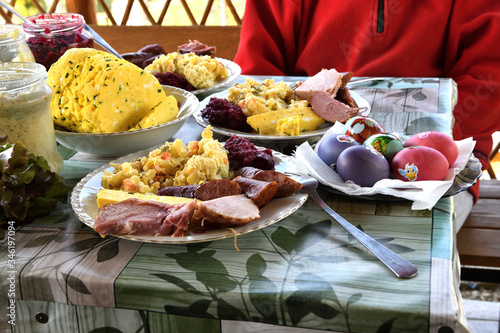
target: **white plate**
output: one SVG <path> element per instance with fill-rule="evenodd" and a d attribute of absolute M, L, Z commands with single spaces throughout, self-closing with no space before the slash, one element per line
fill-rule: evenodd
<path fill-rule="evenodd" d="M 244 138 L 252 140 L 263 140 L 284 141 L 288 141 L 308 139 L 322 136 L 333 124 L 330 122 L 325 122 L 316 129 L 317 130 L 303 132 L 296 136 L 274 135 L 264 135 L 253 132 L 251 133 L 238 131 L 211 125 L 213 132 L 228 136 L 237 135 Z M 201 112 L 209 102 L 212 97 L 226 99 L 230 92 L 226 90 L 221 92 L 211 95 L 201 101 L 198 109 L 193 115 L 198 124 L 204 127 L 210 126 L 209 122 L 202 117 Z M 350 91 L 352 97 L 359 107 L 360 109 L 357 115 L 367 116 L 370 112 L 371 108 L 369 103 L 357 93 L 353 91 Z"/>
<path fill-rule="evenodd" d="M 307 198 L 307 194 L 298 192 L 289 197 L 274 199 L 262 208 L 260 210 L 260 218 L 242 226 L 233 227 L 234 232 L 226 228 L 214 229 L 204 229 L 202 234 L 199 229 L 194 232 L 188 231 L 188 235 L 184 237 L 158 236 L 124 235 L 114 235 L 117 237 L 137 241 L 152 243 L 167 243 L 172 244 L 211 241 L 235 236 L 235 234 L 239 235 L 257 230 L 278 222 L 291 214 L 301 207 Z M 92 228 L 98 213 L 98 209 L 96 199 L 96 194 L 101 187 L 101 176 L 104 170 L 112 171 L 114 169 L 107 163 L 86 176 L 76 185 L 71 194 L 70 203 L 72 208 L 76 215 L 83 223 Z M 273 155 L 275 159 L 277 171 L 294 170 L 293 166 L 286 155 L 273 151 Z M 136 157 L 147 156 L 150 150 L 144 150 L 139 152 L 128 155 L 113 161 L 115 163 L 122 163 L 130 160 Z"/>
<path fill-rule="evenodd" d="M 228 72 L 228 76 L 224 79 L 215 83 L 212 87 L 208 88 L 195 90 L 190 92 L 196 95 L 204 93 L 208 93 L 216 90 L 224 86 L 232 83 L 238 78 L 241 73 L 241 69 L 239 65 L 229 60 L 221 58 L 214 58 L 222 63 L 226 68 Z"/>

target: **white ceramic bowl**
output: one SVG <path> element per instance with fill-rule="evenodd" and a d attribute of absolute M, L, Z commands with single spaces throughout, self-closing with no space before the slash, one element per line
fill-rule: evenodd
<path fill-rule="evenodd" d="M 76 151 L 100 156 L 111 157 L 121 156 L 144 149 L 155 147 L 164 143 L 170 139 L 182 126 L 186 121 L 197 109 L 199 105 L 199 101 L 194 94 L 178 88 L 167 86 L 162 86 L 167 95 L 171 95 L 175 97 L 180 105 L 178 117 L 174 120 L 167 123 L 138 130 L 121 132 L 100 134 L 80 133 L 73 132 L 57 127 L 55 132 L 57 142 L 64 146 Z"/>
<path fill-rule="evenodd" d="M 229 60 L 221 58 L 214 58 L 218 61 L 223 64 L 226 68 L 228 72 L 228 76 L 222 80 L 216 82 L 212 87 L 201 89 L 190 91 L 195 95 L 210 94 L 219 90 L 226 86 L 228 86 L 233 83 L 239 77 L 241 73 L 241 69 L 239 65 Z M 163 87 L 167 87 L 165 84 Z"/>

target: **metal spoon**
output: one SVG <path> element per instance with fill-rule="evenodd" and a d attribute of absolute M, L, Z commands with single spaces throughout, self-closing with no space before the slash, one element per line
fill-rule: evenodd
<path fill-rule="evenodd" d="M 95 42 L 102 47 L 107 51 L 112 54 L 119 58 L 123 57 L 115 50 L 96 32 L 85 23 L 85 29 L 92 35 Z M 22 22 L 34 26 L 36 26 L 25 17 L 19 12 L 10 4 L 2 0 L 0 0 L 0 5 L 2 6 L 22 20 Z"/>
<path fill-rule="evenodd" d="M 122 59 L 122 56 L 107 43 L 101 36 L 86 24 L 85 25 L 85 30 L 86 30 L 92 35 L 95 42 L 102 47 L 107 51 L 117 57 Z"/>
<path fill-rule="evenodd" d="M 418 272 L 417 267 L 408 261 L 381 244 L 354 226 L 337 213 L 326 204 L 317 193 L 316 189 L 318 185 L 318 181 L 314 178 L 307 175 L 285 172 L 286 175 L 291 177 L 303 185 L 302 190 L 308 193 L 324 211 L 332 217 L 348 232 L 354 237 L 392 271 L 398 278 L 410 278 L 416 276 Z"/>

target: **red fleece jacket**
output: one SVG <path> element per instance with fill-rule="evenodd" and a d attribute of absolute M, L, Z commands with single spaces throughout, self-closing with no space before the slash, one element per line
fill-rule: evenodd
<path fill-rule="evenodd" d="M 334 68 L 341 72 L 352 71 L 355 76 L 438 77 L 448 77 L 454 79 L 458 86 L 458 102 L 454 110 L 455 122 L 453 134 L 456 141 L 470 136 L 477 140 L 475 154 L 486 169 L 492 146 L 492 133 L 500 129 L 500 1 L 482 0 L 355 0 L 247 0 L 242 26 L 240 42 L 235 61 L 241 66 L 243 74 L 286 75 L 314 75 L 323 68 Z M 471 190 L 477 200 L 478 185 Z"/>

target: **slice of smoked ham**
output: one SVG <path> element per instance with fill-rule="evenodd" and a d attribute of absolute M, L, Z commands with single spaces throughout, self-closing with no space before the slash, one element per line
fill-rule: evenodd
<path fill-rule="evenodd" d="M 93 228 L 102 236 L 110 234 L 119 235 L 135 235 L 158 236 L 165 236 L 170 235 L 175 237 L 184 236 L 188 227 L 191 218 L 196 207 L 196 200 L 185 204 L 175 204 L 171 205 L 155 201 L 131 198 L 123 201 L 102 206 L 100 209 Z"/>
<path fill-rule="evenodd" d="M 349 106 L 354 108 L 358 107 L 356 101 L 353 99 L 349 90 L 347 87 L 341 87 L 337 92 L 337 97 L 336 95 L 335 99 Z"/>
<path fill-rule="evenodd" d="M 322 91 L 328 93 L 332 96 L 335 97 L 338 89 L 343 85 L 342 76 L 334 69 L 324 69 L 302 82 L 295 90 L 295 94 L 301 99 L 308 100 L 314 93 Z"/>
<path fill-rule="evenodd" d="M 353 72 L 348 72 L 343 75 L 341 81 L 342 79 L 342 83 L 340 87 L 341 88 L 345 88 L 353 76 Z"/>
<path fill-rule="evenodd" d="M 178 48 L 178 52 L 182 54 L 190 53 L 192 52 L 199 56 L 203 56 L 207 55 L 212 57 L 215 56 L 216 51 L 216 47 L 212 46 L 207 46 L 206 44 L 202 43 L 197 40 L 191 41 L 190 39 L 189 43 L 181 45 Z"/>
<path fill-rule="evenodd" d="M 319 116 L 327 121 L 334 123 L 337 121 L 343 123 L 354 116 L 359 112 L 359 108 L 354 108 L 347 105 L 337 100 L 328 93 L 323 91 L 319 91 L 311 95 L 309 99 L 309 103 L 310 103 L 314 112 Z"/>
<path fill-rule="evenodd" d="M 243 225 L 260 218 L 259 209 L 254 203 L 254 202 L 243 194 L 240 195 L 228 196 L 206 201 L 199 201 L 197 205 L 197 209 L 194 213 L 191 222 L 204 226 L 233 227 Z"/>

